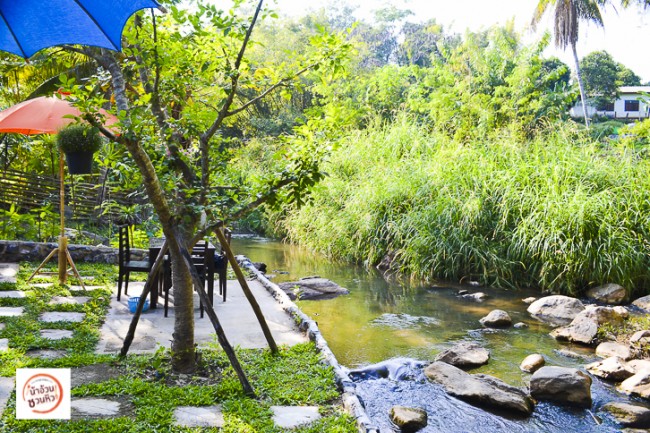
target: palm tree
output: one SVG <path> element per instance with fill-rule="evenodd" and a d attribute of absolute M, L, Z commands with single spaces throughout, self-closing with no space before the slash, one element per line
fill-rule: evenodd
<path fill-rule="evenodd" d="M 576 47 L 579 36 L 579 21 L 591 21 L 602 27 L 603 21 L 599 6 L 605 5 L 609 1 L 605 0 L 539 0 L 532 19 L 532 26 L 535 27 L 550 7 L 554 8 L 554 31 L 555 45 L 559 48 L 565 49 L 569 46 L 571 46 L 576 69 L 576 75 L 578 82 L 580 92 L 585 124 L 588 128 L 589 124 L 586 108 L 586 100 Z"/>

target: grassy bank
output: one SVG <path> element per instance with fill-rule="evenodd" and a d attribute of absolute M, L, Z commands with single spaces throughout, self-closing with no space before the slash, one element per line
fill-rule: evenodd
<path fill-rule="evenodd" d="M 440 134 L 430 133 L 404 116 L 387 126 L 378 123 L 366 129 L 348 134 L 325 168 L 329 175 L 315 191 L 312 204 L 276 217 L 280 231 L 292 241 L 307 245 L 330 256 L 375 266 L 386 254 L 394 255 L 396 270 L 423 279 L 473 280 L 503 286 L 531 286 L 567 294 L 577 294 L 588 287 L 607 282 L 620 283 L 636 294 L 648 293 L 649 282 L 650 196 L 649 162 L 644 149 L 630 141 L 606 144 L 595 142 L 571 123 L 551 125 L 534 140 L 523 141 L 505 131 L 484 142 L 460 143 Z"/>

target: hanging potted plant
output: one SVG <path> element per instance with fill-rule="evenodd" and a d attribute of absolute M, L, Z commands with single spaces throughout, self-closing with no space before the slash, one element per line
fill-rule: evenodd
<path fill-rule="evenodd" d="M 60 149 L 66 156 L 69 174 L 86 174 L 91 173 L 92 169 L 93 156 L 96 151 L 100 149 L 102 142 L 98 129 L 86 124 L 72 124 L 59 131 L 57 135 L 57 144 Z"/>

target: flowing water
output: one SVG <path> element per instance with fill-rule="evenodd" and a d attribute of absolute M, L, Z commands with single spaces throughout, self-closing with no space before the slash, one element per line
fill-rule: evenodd
<path fill-rule="evenodd" d="M 546 358 L 547 364 L 578 368 L 594 360 L 593 351 L 577 346 L 561 345 L 548 335 L 551 328 L 531 318 L 522 299 L 531 296 L 540 297 L 538 292 L 522 290 L 508 290 L 448 284 L 413 284 L 406 282 L 389 283 L 377 272 L 330 261 L 302 248 L 260 238 L 236 237 L 232 241 L 235 254 L 244 254 L 253 261 L 267 264 L 267 276 L 276 283 L 314 275 L 329 279 L 350 290 L 350 295 L 319 301 L 298 301 L 299 308 L 315 320 L 327 342 L 341 364 L 351 369 L 397 357 L 405 357 L 429 362 L 441 351 L 460 341 L 475 341 L 490 351 L 490 364 L 471 371 L 493 375 L 514 386 L 526 386 L 530 376 L 519 371 L 519 364 L 530 353 L 540 353 Z M 531 417 L 519 419 L 487 412 L 447 396 L 440 386 L 428 383 L 419 370 L 413 380 L 394 381 L 386 379 L 358 381 L 357 389 L 373 422 L 384 431 L 390 431 L 389 408 L 396 404 L 425 407 L 430 417 L 426 432 L 610 432 L 619 431 L 611 420 L 597 411 L 599 407 L 610 401 L 627 401 L 612 386 L 595 379 L 592 387 L 593 411 L 567 409 L 546 403 L 539 403 Z M 492 330 L 483 328 L 478 320 L 497 308 L 507 311 L 515 323 L 522 322 L 526 327 Z M 486 293 L 489 297 L 483 302 L 466 300 L 458 296 L 460 290 Z M 574 358 L 558 353 L 572 351 Z"/>

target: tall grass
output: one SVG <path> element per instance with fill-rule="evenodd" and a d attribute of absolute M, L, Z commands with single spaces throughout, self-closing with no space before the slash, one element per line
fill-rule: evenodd
<path fill-rule="evenodd" d="M 604 146 L 592 141 L 567 123 L 549 126 L 548 131 L 531 141 L 523 142 L 506 132 L 488 141 L 460 144 L 442 134 L 432 133 L 404 116 L 386 126 L 378 122 L 365 130 L 351 133 L 332 157 L 327 168 L 329 177 L 318 186 L 310 205 L 290 211 L 279 221 L 289 240 L 309 246 L 333 257 L 375 265 L 388 253 L 394 255 L 399 271 L 421 279 L 477 280 L 485 284 L 536 287 L 566 294 L 577 294 L 589 287 L 608 282 L 620 283 L 636 294 L 649 293 L 650 163 L 638 147 Z"/>

